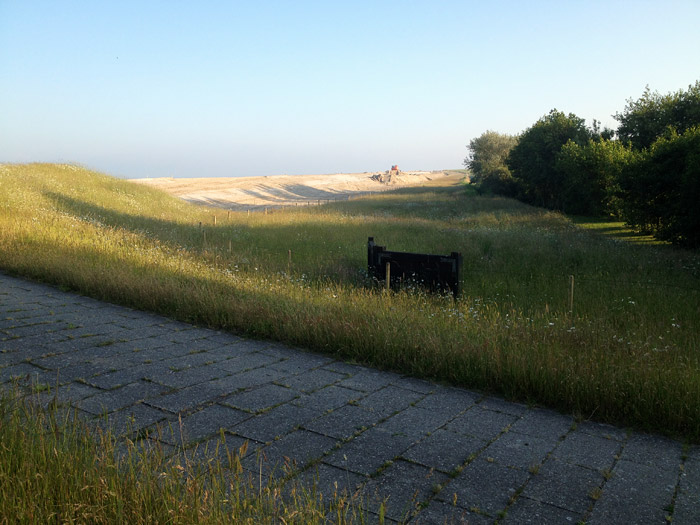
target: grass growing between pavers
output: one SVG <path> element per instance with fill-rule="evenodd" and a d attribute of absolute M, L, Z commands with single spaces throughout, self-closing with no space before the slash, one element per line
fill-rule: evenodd
<path fill-rule="evenodd" d="M 511 200 L 476 196 L 459 184 L 399 190 L 348 202 L 251 214 L 193 206 L 155 190 L 73 166 L 36 164 L 0 166 L 0 268 L 18 275 L 44 280 L 91 296 L 238 333 L 280 340 L 383 368 L 501 394 L 512 399 L 538 403 L 579 415 L 700 441 L 700 254 L 664 246 L 631 243 L 586 230 L 559 214 L 530 207 Z M 366 285 L 366 243 L 369 236 L 392 250 L 435 253 L 463 253 L 462 299 L 430 296 L 415 290 L 389 294 Z M 575 276 L 573 308 L 570 312 L 570 274 Z"/>
<path fill-rule="evenodd" d="M 111 433 L 91 430 L 71 412 L 54 407 L 43 409 L 36 403 L 20 396 L 18 391 L 5 388 L 0 395 L 0 523 L 160 523 L 179 524 L 210 523 L 363 523 L 367 519 L 357 503 L 342 494 L 326 495 L 326 501 L 310 487 L 292 482 L 284 489 L 272 479 L 263 483 L 242 469 L 238 452 L 217 453 L 225 460 L 194 460 L 183 452 L 167 458 L 158 446 L 140 447 L 129 440 L 118 442 Z"/>

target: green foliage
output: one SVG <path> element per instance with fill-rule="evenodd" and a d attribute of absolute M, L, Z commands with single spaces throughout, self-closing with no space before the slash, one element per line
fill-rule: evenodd
<path fill-rule="evenodd" d="M 563 176 L 563 199 L 566 204 L 566 211 L 572 214 L 594 216 L 612 215 L 616 216 L 620 214 L 619 179 L 621 171 L 631 162 L 635 155 L 631 148 L 617 141 L 588 139 L 590 140 L 582 146 L 571 140 L 562 147 L 556 162 L 556 168 Z"/>
<path fill-rule="evenodd" d="M 630 164 L 623 172 L 620 180 L 623 199 L 623 216 L 628 223 L 663 240 L 690 247 L 700 247 L 700 209 L 698 205 L 700 201 L 700 127 L 694 127 L 679 135 L 674 132 L 657 140 L 649 149 L 639 154 L 636 162 Z"/>
<path fill-rule="evenodd" d="M 639 149 L 648 148 L 660 137 L 667 133 L 672 129 L 680 133 L 700 124 L 700 80 L 689 86 L 687 91 L 679 90 L 678 92 L 662 95 L 657 92 L 653 92 L 647 87 L 641 97 L 637 100 L 628 100 L 623 112 L 615 114 L 615 118 L 620 124 L 616 132 L 620 140 L 631 143 L 634 148 Z"/>
<path fill-rule="evenodd" d="M 520 136 L 518 143 L 510 152 L 507 162 L 509 168 L 521 188 L 521 199 L 531 204 L 557 210 L 567 210 L 567 199 L 565 174 L 557 166 L 557 158 L 562 147 L 569 141 L 579 144 L 585 144 L 593 135 L 585 125 L 585 121 L 573 114 L 568 115 L 553 109 Z"/>
<path fill-rule="evenodd" d="M 472 174 L 470 182 L 475 185 L 480 193 L 491 193 L 514 197 L 517 193 L 517 186 L 506 164 L 506 160 L 511 150 L 517 143 L 517 137 L 498 133 L 494 131 L 487 131 L 479 137 L 471 140 L 468 147 L 469 153 L 463 164 L 470 169 Z"/>

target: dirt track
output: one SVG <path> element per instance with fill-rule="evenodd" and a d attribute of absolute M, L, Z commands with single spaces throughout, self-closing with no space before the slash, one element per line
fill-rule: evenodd
<path fill-rule="evenodd" d="M 251 177 L 227 178 L 167 178 L 133 179 L 134 182 L 156 187 L 190 202 L 232 209 L 247 209 L 264 206 L 291 206 L 301 204 L 316 204 L 323 201 L 345 200 L 352 196 L 411 186 L 422 185 L 451 176 L 445 171 L 416 171 L 414 172 L 403 172 L 390 183 L 381 183 L 375 177 L 381 172 L 341 174 Z"/>

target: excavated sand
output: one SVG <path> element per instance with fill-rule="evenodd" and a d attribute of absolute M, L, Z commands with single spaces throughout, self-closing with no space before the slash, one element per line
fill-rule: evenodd
<path fill-rule="evenodd" d="M 384 183 L 377 180 L 381 172 L 310 175 L 222 178 L 164 178 L 132 179 L 132 181 L 158 188 L 192 203 L 208 205 L 237 210 L 268 206 L 289 206 L 320 203 L 335 200 L 346 200 L 353 196 L 405 187 L 421 185 L 450 176 L 446 171 L 413 171 L 402 172 L 389 183 Z"/>

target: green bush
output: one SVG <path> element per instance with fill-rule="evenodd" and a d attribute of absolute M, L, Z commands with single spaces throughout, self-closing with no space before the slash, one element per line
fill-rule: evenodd
<path fill-rule="evenodd" d="M 700 210 L 697 205 L 700 200 L 700 127 L 695 127 L 680 135 L 674 132 L 659 139 L 624 170 L 620 181 L 623 201 L 623 217 L 629 224 L 662 240 L 689 247 L 700 247 Z"/>
<path fill-rule="evenodd" d="M 571 141 L 567 142 L 562 148 L 557 158 L 556 165 L 564 179 L 563 198 L 567 212 L 578 215 L 597 216 L 616 216 L 620 215 L 619 180 L 622 170 L 637 156 L 630 147 L 616 141 L 591 139 L 584 146 Z"/>
<path fill-rule="evenodd" d="M 570 141 L 579 144 L 584 144 L 592 137 L 592 133 L 586 128 L 584 120 L 573 114 L 567 115 L 554 109 L 549 114 L 543 117 L 521 135 L 517 145 L 510 151 L 507 164 L 520 188 L 520 199 L 530 204 L 551 209 L 566 211 L 565 192 L 566 183 L 565 173 L 560 170 L 556 162 L 562 147 Z"/>
<path fill-rule="evenodd" d="M 506 164 L 506 160 L 511 150 L 517 143 L 517 137 L 498 133 L 494 131 L 487 131 L 480 136 L 472 140 L 468 146 L 469 154 L 463 163 L 471 172 L 470 182 L 475 185 L 480 194 L 489 193 L 515 197 L 517 193 L 517 186 Z"/>

